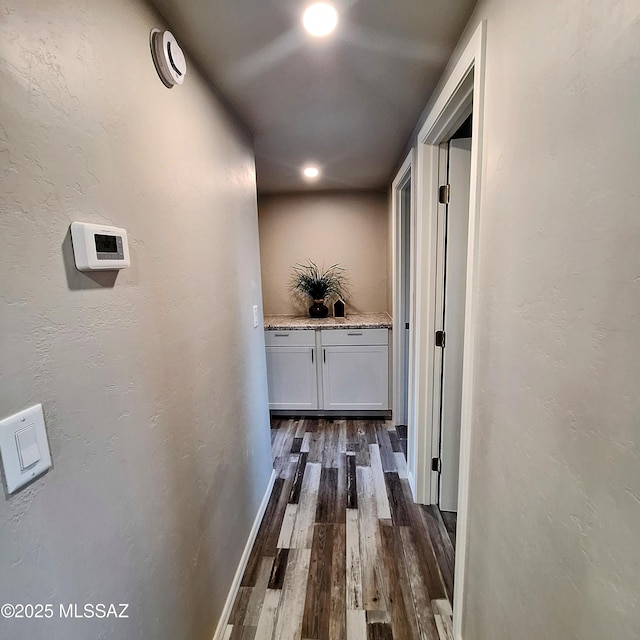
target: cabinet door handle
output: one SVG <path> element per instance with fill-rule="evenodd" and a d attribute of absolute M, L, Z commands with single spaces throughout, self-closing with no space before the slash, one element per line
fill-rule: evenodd
<path fill-rule="evenodd" d="M 313 364 L 314 362 L 314 350 L 312 347 L 311 352 L 311 358 Z"/>
<path fill-rule="evenodd" d="M 326 349 L 323 349 L 323 362 L 326 363 Z"/>
<path fill-rule="evenodd" d="M 275 337 L 288 337 L 289 335 L 289 333 L 274 333 Z"/>
<path fill-rule="evenodd" d="M 361 332 L 348 332 L 347 336 L 361 336 L 364 334 Z"/>

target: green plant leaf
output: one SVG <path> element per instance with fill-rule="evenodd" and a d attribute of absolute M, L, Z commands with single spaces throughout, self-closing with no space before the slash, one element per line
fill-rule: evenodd
<path fill-rule="evenodd" d="M 292 273 L 290 283 L 290 289 L 292 293 L 308 297 L 313 300 L 330 300 L 339 298 L 346 299 L 348 295 L 348 281 L 346 270 L 337 263 L 332 265 L 326 269 L 319 267 L 313 260 L 308 260 L 308 264 L 297 264 L 292 267 Z"/>

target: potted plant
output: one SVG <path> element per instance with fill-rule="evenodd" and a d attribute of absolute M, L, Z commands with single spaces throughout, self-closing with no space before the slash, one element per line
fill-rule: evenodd
<path fill-rule="evenodd" d="M 309 316 L 321 318 L 327 317 L 329 309 L 324 302 L 339 298 L 346 298 L 347 290 L 347 278 L 345 270 L 339 264 L 335 264 L 326 269 L 318 267 L 313 261 L 309 260 L 307 264 L 296 264 L 292 269 L 292 275 L 290 283 L 290 289 L 294 295 L 299 295 L 311 299 L 313 303 L 309 310 Z"/>

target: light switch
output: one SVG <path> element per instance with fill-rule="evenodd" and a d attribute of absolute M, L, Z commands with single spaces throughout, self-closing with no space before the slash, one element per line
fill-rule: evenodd
<path fill-rule="evenodd" d="M 37 441 L 36 431 L 33 425 L 29 426 L 19 431 L 15 435 L 22 471 L 26 470 L 41 459 Z"/>
<path fill-rule="evenodd" d="M 259 324 L 258 306 L 257 305 L 253 305 L 253 324 L 254 328 L 257 328 Z"/>
<path fill-rule="evenodd" d="M 46 471 L 51 467 L 51 460 L 44 420 L 42 405 L 38 404 L 0 421 L 0 449 L 8 492 L 12 493 Z"/>

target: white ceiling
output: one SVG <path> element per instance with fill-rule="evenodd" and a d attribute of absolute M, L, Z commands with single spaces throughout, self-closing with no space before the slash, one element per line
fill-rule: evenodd
<path fill-rule="evenodd" d="M 173 32 L 254 135 L 259 192 L 267 193 L 316 189 L 374 189 L 387 187 L 405 146 L 475 5 L 475 0 L 336 0 L 332 2 L 342 15 L 336 32 L 322 40 L 307 35 L 301 24 L 301 13 L 311 0 L 152 0 L 171 26 Z M 300 175 L 301 165 L 310 160 L 322 167 L 322 176 L 313 184 L 305 182 Z"/>

